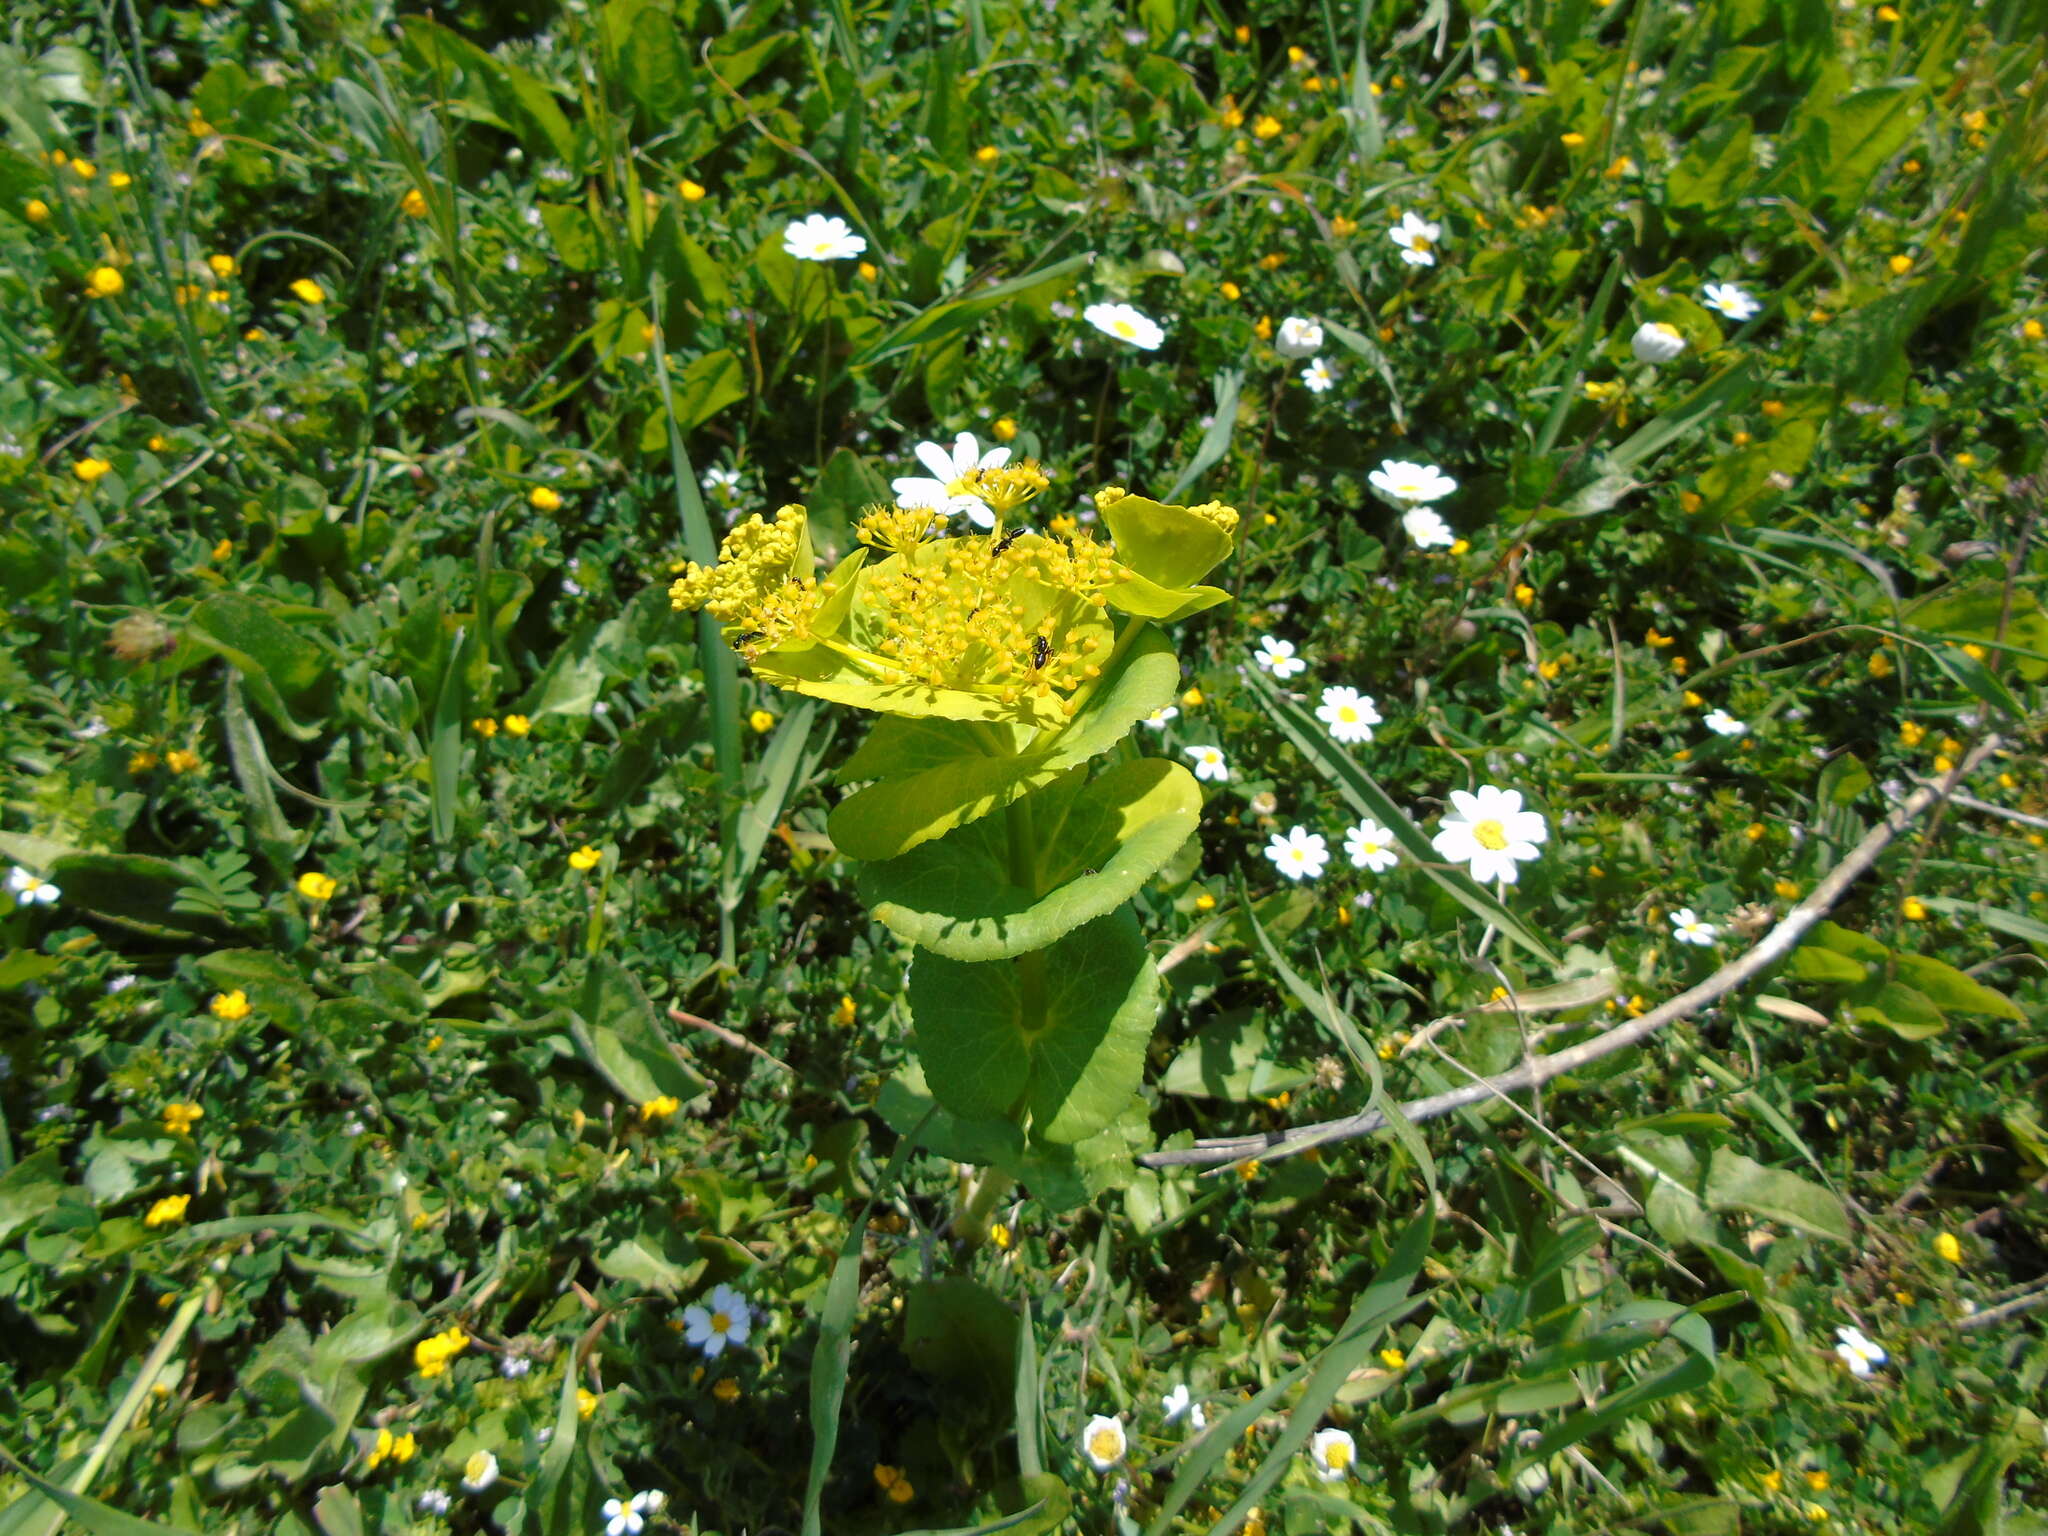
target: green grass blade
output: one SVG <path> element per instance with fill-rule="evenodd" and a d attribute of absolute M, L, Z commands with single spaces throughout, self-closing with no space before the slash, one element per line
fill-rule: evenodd
<path fill-rule="evenodd" d="M 1221 370 L 1212 382 L 1214 409 L 1211 423 L 1197 449 L 1163 500 L 1177 504 L 1182 493 L 1202 474 L 1225 457 L 1236 425 L 1243 372 L 1240 368 Z"/>

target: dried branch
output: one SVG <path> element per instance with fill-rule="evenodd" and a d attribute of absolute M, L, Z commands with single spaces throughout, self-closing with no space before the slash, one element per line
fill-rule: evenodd
<path fill-rule="evenodd" d="M 1530 1090 L 1650 1037 L 1670 1023 L 1691 1016 L 1764 974 L 1779 963 L 1875 863 L 1887 847 L 1955 790 L 1963 779 L 2003 744 L 1995 733 L 1982 739 L 1950 773 L 1900 802 L 1754 947 L 1695 986 L 1638 1017 L 1578 1045 L 1528 1061 L 1514 1069 L 1399 1106 L 1401 1115 L 1411 1122 L 1424 1122 L 1509 1093 Z M 1244 1136 L 1206 1139 L 1186 1149 L 1165 1149 L 1138 1158 L 1146 1167 L 1234 1164 L 1249 1159 L 1271 1160 L 1380 1131 L 1389 1121 L 1377 1110 L 1292 1129 Z"/>
<path fill-rule="evenodd" d="M 671 1006 L 666 1012 L 673 1021 L 710 1033 L 730 1045 L 752 1054 L 785 1072 L 795 1072 L 791 1066 L 745 1037 L 719 1024 Z"/>

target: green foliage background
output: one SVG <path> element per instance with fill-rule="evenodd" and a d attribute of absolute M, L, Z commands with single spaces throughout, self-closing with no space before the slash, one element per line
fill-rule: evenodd
<path fill-rule="evenodd" d="M 0 855 L 63 892 L 0 917 L 0 1532 L 598 1530 L 605 1499 L 662 1489 L 656 1530 L 2042 1531 L 2045 895 L 2041 454 L 2048 102 L 2038 17 L 2020 0 L 1840 9 L 1821 0 L 1432 0 L 1428 5 L 547 3 L 81 6 L 21 0 L 0 43 Z M 1231 772 L 1118 928 L 1161 973 L 1138 1099 L 1068 1151 L 938 1110 L 909 1057 L 908 945 L 865 913 L 829 821 L 860 734 L 849 714 L 764 687 L 666 601 L 669 572 L 750 511 L 801 500 L 827 557 L 926 440 L 1002 423 L 1057 476 L 1037 515 L 1082 517 L 1098 483 L 1243 510 L 1225 605 L 1182 622 L 1179 716 L 1115 750 L 1112 773 L 1217 744 Z M 1415 1098 L 1588 1038 L 1739 955 L 1908 792 L 1997 733 L 2003 745 L 1763 983 L 1537 1094 L 1220 1175 L 1137 1158 Z M 1451 788 L 1514 786 L 1550 821 L 1543 857 L 1503 894 L 1418 863 Z M 1286 885 L 1259 854 L 1270 834 L 1389 819 L 1403 866 Z M 1419 550 L 1366 477 L 1387 456 L 1443 466 L 1456 549 Z M 711 1360 L 686 1341 L 683 1308 L 728 1281 L 751 1300 L 751 1338 Z M 826 210 L 867 238 L 866 266 L 792 261 L 783 226 Z M 1367 746 L 1335 746 L 1311 713 L 1323 685 L 1365 688 L 1386 718 Z M 1285 315 L 1320 316 L 1337 386 L 1317 395 L 1269 342 Z M 1159 351 L 1124 349 L 1079 317 L 1107 299 L 1161 319 Z M 1406 265 L 1385 231 L 1408 210 L 1442 224 L 1434 266 Z M 1077 1442 L 1092 1414 L 1122 1415 L 1129 1456 L 1098 1473 Z M 1356 1436 L 1354 1474 L 1319 1480 L 1305 1448 L 1325 1425 Z M 1311 669 L 1273 684 L 1249 660 L 1260 634 L 1293 641 Z M 442 1376 L 422 1377 L 413 1346 L 457 1325 L 474 1341 Z M 1628 338 L 1653 320 L 1685 335 L 1678 361 L 1637 365 Z M 914 922 L 920 871 L 897 864 L 869 892 Z M 1863 1380 L 1831 1348 L 1853 1324 L 1890 1352 Z M 1740 324 L 1703 306 L 1706 282 L 1738 282 L 1762 308 Z M 1719 926 L 1717 949 L 1674 943 L 1677 907 Z M 415 1434 L 416 1455 L 372 1464 L 379 1429 Z M 1185 1383 L 1210 1428 L 1161 1411 Z"/>

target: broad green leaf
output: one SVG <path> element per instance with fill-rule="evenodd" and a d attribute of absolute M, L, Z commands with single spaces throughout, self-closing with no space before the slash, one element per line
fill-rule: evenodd
<path fill-rule="evenodd" d="M 718 261 L 682 229 L 676 204 L 666 205 L 649 237 L 648 253 L 656 269 L 669 285 L 671 297 L 685 301 L 701 315 L 720 316 L 732 301 L 731 287 Z"/>
<path fill-rule="evenodd" d="M 25 1158 L 0 1175 L 0 1240 L 4 1240 L 16 1230 L 53 1208 L 65 1188 L 61 1155 L 56 1149 L 45 1149 Z"/>
<path fill-rule="evenodd" d="M 303 717 L 318 713 L 325 703 L 330 668 L 326 651 L 278 618 L 269 607 L 257 599 L 241 593 L 219 593 L 200 604 L 187 622 L 185 642 L 223 657 L 240 672 L 253 700 L 285 731 L 301 742 L 315 739 L 321 728 Z"/>
<path fill-rule="evenodd" d="M 192 881 L 193 872 L 179 862 L 142 854 L 75 854 L 56 861 L 50 868 L 51 878 L 64 892 L 64 904 L 134 931 L 159 937 L 186 938 L 195 936 L 222 937 L 220 925 L 208 916 L 177 910 L 174 905 L 181 891 Z"/>
<path fill-rule="evenodd" d="M 1939 1009 L 2024 1022 L 2026 1015 L 2009 997 L 1983 985 L 1954 967 L 1931 957 L 1895 952 L 1892 963 L 1896 974 L 1931 1001 Z"/>
<path fill-rule="evenodd" d="M 592 962 L 577 1001 L 570 1033 L 584 1058 L 624 1099 L 637 1106 L 665 1094 L 687 1101 L 704 1091 L 706 1083 L 671 1047 L 650 1003 L 635 977 L 615 960 L 603 956 Z"/>
<path fill-rule="evenodd" d="M 1118 561 L 1147 581 L 1168 589 L 1191 588 L 1230 553 L 1234 539 L 1219 526 L 1185 507 L 1167 505 L 1139 496 L 1125 496 L 1102 508 L 1101 519 L 1113 537 Z M 1111 602 L 1117 602 L 1117 588 L 1111 588 Z"/>
<path fill-rule="evenodd" d="M 2005 582 L 1981 579 L 1909 605 L 1902 616 L 1906 623 L 1927 637 L 1957 645 L 1972 641 L 1992 648 L 2001 643 L 2044 655 L 2027 656 L 2019 651 L 2007 652 L 2018 675 L 2029 681 L 2048 679 L 2048 617 L 2033 594 L 2022 588 L 2012 589 L 2009 600 Z"/>
<path fill-rule="evenodd" d="M 1795 949 L 1788 963 L 1789 973 L 1799 980 L 1827 984 L 1853 984 L 1863 981 L 1868 973 L 1867 967 L 1861 962 L 1821 946 L 1808 944 Z"/>
<path fill-rule="evenodd" d="M 1709 425 L 1714 419 L 1739 411 L 1755 391 L 1752 367 L 1747 361 L 1736 363 L 1710 378 L 1676 405 L 1647 423 L 1609 453 L 1607 462 L 1613 472 L 1629 476 L 1665 448 Z"/>
<path fill-rule="evenodd" d="M 1202 802 L 1198 784 L 1180 764 L 1148 758 L 1119 765 L 1086 784 L 1081 767 L 1011 805 L 1006 818 L 985 817 L 891 860 L 867 865 L 861 872 L 861 891 L 877 917 L 903 938 L 960 961 L 988 961 L 1041 949 L 1066 933 L 1121 906 L 1174 856 L 1195 829 Z M 1013 846 L 1019 836 L 1030 838 L 1030 847 Z"/>
<path fill-rule="evenodd" d="M 1872 990 L 1856 994 L 1852 999 L 1851 1015 L 1859 1022 L 1881 1024 L 1906 1040 L 1922 1040 L 1943 1032 L 1947 1026 L 1945 1016 L 1925 993 L 1898 981 L 1886 981 Z"/>
<path fill-rule="evenodd" d="M 543 202 L 540 206 L 543 224 L 563 265 L 573 271 L 592 271 L 602 264 L 604 256 L 601 240 L 596 227 L 588 213 L 575 205 Z"/>
<path fill-rule="evenodd" d="M 1012 756 L 949 756 L 932 767 L 887 777 L 842 800 L 831 815 L 828 828 L 836 846 L 851 858 L 889 860 L 1009 803 L 1122 740 L 1136 723 L 1172 700 L 1178 685 L 1179 661 L 1162 637 L 1146 626 L 1063 728 L 1035 738 L 1036 744 Z M 869 759 L 870 766 L 915 748 L 950 752 L 963 738 L 943 732 L 893 732 Z M 1005 738 L 995 737 L 990 747 L 1000 751 Z"/>
<path fill-rule="evenodd" d="M 1191 484 L 1226 455 L 1237 421 L 1240 390 L 1243 379 L 1243 369 L 1227 368 L 1219 371 L 1211 383 L 1214 401 L 1210 424 L 1191 459 L 1178 476 L 1168 494 L 1169 499 L 1176 498 Z"/>
<path fill-rule="evenodd" d="M 932 1380 L 972 1390 L 977 1396 L 991 1400 L 1014 1386 L 1018 1344 L 1018 1318 L 1008 1304 L 981 1283 L 967 1276 L 956 1275 L 925 1281 L 911 1287 L 904 1314 L 903 1347 L 913 1366 Z"/>
<path fill-rule="evenodd" d="M 2037 945 L 2048 945 L 2048 924 L 2034 918 L 1985 903 L 1938 897 L 1926 897 L 1923 902 L 1927 907 L 1948 916 L 1977 921 L 1992 929 Z"/>
<path fill-rule="evenodd" d="M 957 1115 L 974 1120 L 1028 1115 L 1033 1136 L 1054 1143 L 1074 1143 L 1104 1128 L 1119 1114 L 1138 1087 L 1157 1008 L 1158 980 L 1132 914 L 1125 909 L 1073 931 L 1049 947 L 1012 960 L 972 964 L 919 950 L 912 963 L 908 988 L 917 1050 L 933 1095 Z"/>
<path fill-rule="evenodd" d="M 1749 117 L 1736 115 L 1716 119 L 1692 139 L 1666 180 L 1666 202 L 1673 208 L 1709 212 L 1732 210 L 1735 206 L 1737 189 L 1747 185 L 1753 175 L 1751 156 L 1752 125 Z"/>
<path fill-rule="evenodd" d="M 1243 1015 L 1232 1015 L 1205 1026 L 1180 1052 L 1157 1081 L 1161 1092 L 1242 1102 L 1265 1098 L 1303 1085 L 1314 1077 L 1312 1069 L 1272 1060 L 1265 1027 Z"/>
<path fill-rule="evenodd" d="M 1702 1189 L 1703 1202 L 1714 1211 L 1742 1211 L 1803 1230 L 1817 1236 L 1845 1242 L 1852 1236 L 1848 1218 L 1840 1200 L 1828 1190 L 1788 1171 L 1766 1167 L 1723 1146 L 1712 1151 Z"/>

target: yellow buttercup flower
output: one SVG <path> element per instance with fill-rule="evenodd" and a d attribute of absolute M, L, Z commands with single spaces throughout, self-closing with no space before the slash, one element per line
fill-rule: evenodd
<path fill-rule="evenodd" d="M 472 729 L 478 734 L 486 738 L 494 737 L 498 732 L 498 721 L 493 717 L 477 717 L 471 721 Z"/>
<path fill-rule="evenodd" d="M 671 1095 L 664 1094 L 643 1103 L 639 1106 L 639 1115 L 643 1123 L 650 1123 L 673 1116 L 681 1107 L 679 1099 Z"/>
<path fill-rule="evenodd" d="M 1013 441 L 1019 433 L 1018 423 L 1012 418 L 1006 416 L 997 419 L 991 426 L 991 433 L 999 442 L 1006 443 Z"/>
<path fill-rule="evenodd" d="M 849 1027 L 855 1022 L 856 1008 L 854 1000 L 850 994 L 843 994 L 833 1014 L 833 1022 L 840 1027 Z"/>
<path fill-rule="evenodd" d="M 1907 896 L 1900 904 L 1901 915 L 1909 921 L 1926 921 L 1929 917 L 1929 910 L 1917 896 Z"/>
<path fill-rule="evenodd" d="M 587 844 L 571 852 L 567 858 L 571 867 L 580 872 L 586 872 L 596 867 L 601 861 L 603 856 L 600 850 Z"/>
<path fill-rule="evenodd" d="M 1904 254 L 1898 254 L 1889 258 L 1888 265 L 1890 272 L 1894 275 L 1902 276 L 1910 272 L 1914 264 L 1912 257 Z"/>
<path fill-rule="evenodd" d="M 1401 1350 L 1394 1348 L 1387 1348 L 1379 1351 L 1379 1359 L 1388 1370 L 1400 1370 L 1404 1368 L 1407 1362 L 1407 1358 Z"/>
<path fill-rule="evenodd" d="M 162 1113 L 164 1130 L 174 1136 L 188 1136 L 194 1124 L 205 1116 L 204 1108 L 197 1103 L 185 1102 L 174 1102 L 165 1106 Z"/>
<path fill-rule="evenodd" d="M 296 887 L 299 895 L 310 901 L 323 902 L 331 898 L 337 889 L 337 881 L 320 871 L 308 871 L 297 876 Z"/>
<path fill-rule="evenodd" d="M 320 284 L 310 279 L 302 278 L 293 281 L 290 285 L 290 292 L 303 302 L 310 305 L 323 304 L 328 296 Z"/>
<path fill-rule="evenodd" d="M 1278 118 L 1269 114 L 1260 116 L 1254 123 L 1252 131 L 1255 137 L 1263 140 L 1275 137 L 1283 131 L 1283 126 Z"/>
<path fill-rule="evenodd" d="M 513 713 L 503 717 L 502 724 L 504 730 L 509 734 L 516 737 L 524 737 L 530 734 L 533 726 L 530 718 L 522 714 Z"/>
<path fill-rule="evenodd" d="M 251 1012 L 251 1006 L 244 991 L 238 988 L 229 992 L 215 994 L 209 1004 L 209 1010 L 215 1017 L 227 1022 L 239 1021 Z"/>
<path fill-rule="evenodd" d="M 201 767 L 201 760 L 197 753 L 184 749 L 174 749 L 166 754 L 165 765 L 173 774 L 185 774 L 195 772 Z"/>
<path fill-rule="evenodd" d="M 1937 1255 L 1950 1264 L 1959 1265 L 1963 1262 L 1963 1254 L 1960 1242 L 1954 1233 L 1945 1231 L 1935 1237 L 1934 1246 Z"/>
<path fill-rule="evenodd" d="M 90 160 L 81 157 L 73 159 L 70 163 L 72 171 L 82 180 L 90 180 L 98 176 L 97 168 Z"/>
<path fill-rule="evenodd" d="M 975 151 L 974 156 L 975 161 L 984 166 L 992 164 L 999 159 L 1001 151 L 994 145 L 984 145 Z"/>
<path fill-rule="evenodd" d="M 425 217 L 429 210 L 429 204 L 423 192 L 419 188 L 415 187 L 407 190 L 400 200 L 400 208 L 406 215 L 417 218 Z"/>
<path fill-rule="evenodd" d="M 563 504 L 563 498 L 550 486 L 540 485 L 532 488 L 527 497 L 530 506 L 539 511 L 552 512 L 559 510 Z"/>
<path fill-rule="evenodd" d="M 577 1393 L 578 1414 L 580 1419 L 587 1420 L 593 1416 L 601 1400 L 599 1395 L 586 1388 L 578 1388 Z"/>
<path fill-rule="evenodd" d="M 48 204 L 39 198 L 30 198 L 24 206 L 24 215 L 32 223 L 39 224 L 48 220 L 51 211 Z"/>
<path fill-rule="evenodd" d="M 1573 149 L 1583 147 L 1587 141 L 1584 134 L 1574 131 L 1567 131 L 1560 136 L 1560 141 L 1565 147 Z"/>
<path fill-rule="evenodd" d="M 444 1332 L 419 1341 L 415 1344 L 414 1353 L 415 1365 L 422 1377 L 431 1379 L 445 1374 L 452 1359 L 464 1351 L 470 1343 L 469 1335 L 459 1326 L 453 1326 Z"/>
<path fill-rule="evenodd" d="M 749 727 L 758 734 L 766 734 L 775 727 L 775 716 L 766 709 L 756 709 L 747 716 Z"/>
<path fill-rule="evenodd" d="M 111 471 L 112 467 L 110 462 L 100 458 L 88 456 L 74 461 L 72 468 L 75 477 L 85 484 L 92 484 Z"/>
<path fill-rule="evenodd" d="M 877 1486 L 890 1501 L 899 1504 L 908 1504 L 915 1496 L 914 1486 L 901 1468 L 878 1463 L 872 1471 Z"/>
<path fill-rule="evenodd" d="M 151 1206 L 144 1219 L 147 1227 L 153 1228 L 176 1224 L 184 1220 L 192 1196 L 185 1194 L 160 1198 Z"/>
<path fill-rule="evenodd" d="M 157 753 L 144 750 L 132 754 L 128 763 L 128 769 L 131 774 L 139 774 L 150 771 L 161 765 L 161 760 Z"/>
<path fill-rule="evenodd" d="M 125 280 L 120 270 L 112 266 L 103 265 L 94 268 L 87 277 L 86 290 L 89 296 L 96 298 L 112 298 L 124 292 Z"/>
<path fill-rule="evenodd" d="M 693 203 L 703 200 L 707 194 L 706 189 L 703 185 L 691 179 L 685 178 L 678 183 L 678 193 L 685 202 Z"/>
<path fill-rule="evenodd" d="M 239 270 L 238 262 L 233 255 L 225 253 L 214 253 L 207 256 L 207 265 L 217 279 L 224 280 L 235 275 Z"/>

